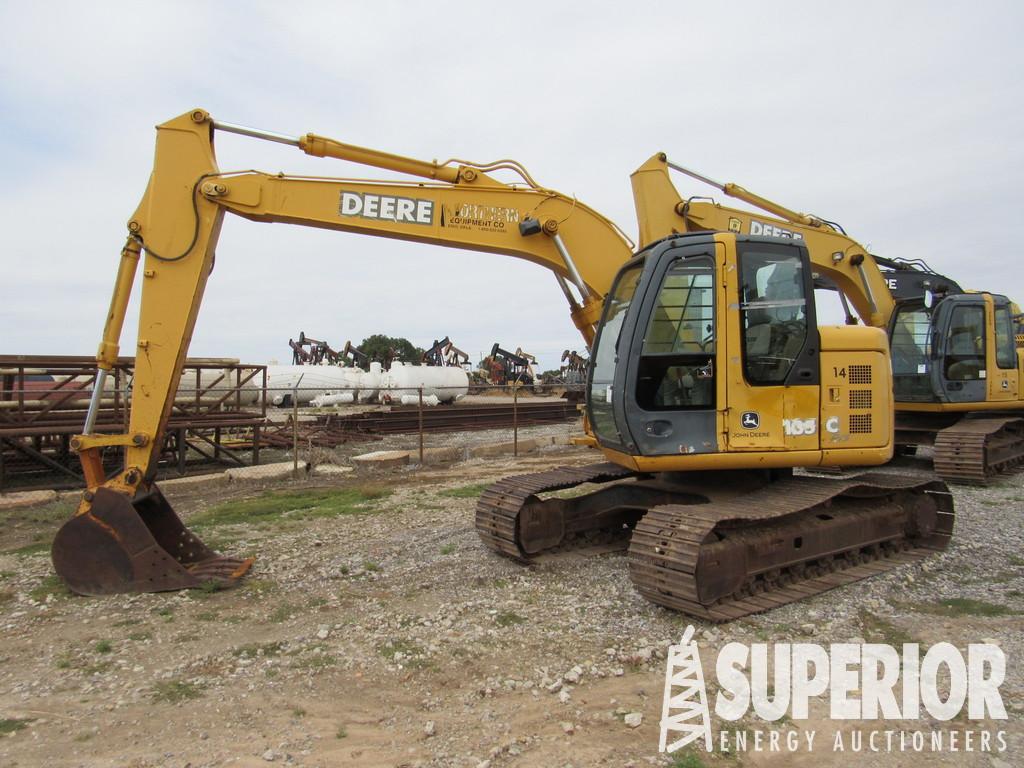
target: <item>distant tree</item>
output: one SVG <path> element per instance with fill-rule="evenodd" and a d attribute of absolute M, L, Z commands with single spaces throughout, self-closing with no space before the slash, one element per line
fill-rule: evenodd
<path fill-rule="evenodd" d="M 404 337 L 392 337 L 381 334 L 375 334 L 368 337 L 361 342 L 359 349 L 373 361 L 385 361 L 393 349 L 396 360 L 409 363 L 420 363 L 424 350 L 417 347 Z"/>

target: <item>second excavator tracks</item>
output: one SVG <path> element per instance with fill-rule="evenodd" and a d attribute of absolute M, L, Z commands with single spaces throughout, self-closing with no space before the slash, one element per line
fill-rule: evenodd
<path fill-rule="evenodd" d="M 476 528 L 487 547 L 523 563 L 604 534 L 628 543 L 628 574 L 639 592 L 654 603 L 716 623 L 767 610 L 918 560 L 946 547 L 953 531 L 953 499 L 944 483 L 876 472 L 845 479 L 763 475 L 758 482 L 751 474 L 707 473 L 661 477 L 635 474 L 616 465 L 605 463 L 506 478 L 485 490 L 477 506 Z"/>

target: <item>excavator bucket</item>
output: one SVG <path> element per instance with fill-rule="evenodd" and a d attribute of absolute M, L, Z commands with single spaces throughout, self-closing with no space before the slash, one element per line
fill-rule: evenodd
<path fill-rule="evenodd" d="M 120 593 L 159 592 L 201 587 L 212 582 L 219 587 L 231 586 L 251 568 L 253 558 L 241 559 L 222 556 L 208 547 L 183 524 L 157 487 L 153 485 L 150 490 L 132 500 L 120 493 L 102 487 L 95 491 L 90 508 L 67 521 L 58 532 L 52 545 L 52 559 L 56 572 L 75 593 L 94 596 Z"/>

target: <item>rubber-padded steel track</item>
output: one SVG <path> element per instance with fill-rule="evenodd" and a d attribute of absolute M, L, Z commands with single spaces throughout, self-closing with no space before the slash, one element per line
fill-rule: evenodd
<path fill-rule="evenodd" d="M 968 418 L 939 431 L 935 437 L 933 462 L 936 473 L 945 481 L 963 484 L 983 485 L 988 483 L 994 475 L 1012 470 L 1024 464 L 1024 420 L 1017 418 Z"/>
<path fill-rule="evenodd" d="M 870 472 L 850 479 L 837 480 L 796 476 L 726 501 L 707 505 L 668 505 L 652 508 L 636 526 L 629 549 L 630 575 L 639 592 L 657 604 L 710 621 L 725 621 L 771 609 L 921 558 L 947 546 L 953 527 L 952 499 L 944 483 Z M 845 524 L 857 533 L 803 560 L 799 553 L 781 552 L 773 561 L 783 565 L 756 573 L 750 564 L 710 561 L 708 554 L 720 541 L 746 537 L 752 560 L 803 541 L 804 535 L 812 536 L 814 523 L 825 525 Z M 741 587 L 728 596 L 707 599 L 708 581 L 719 581 L 723 572 L 746 567 L 746 576 Z M 919 529 L 914 518 L 896 533 L 892 532 L 893 508 L 905 515 L 923 503 L 931 510 L 931 528 Z M 794 524 L 787 536 L 779 534 L 789 522 Z M 741 550 L 728 550 L 729 556 Z"/>

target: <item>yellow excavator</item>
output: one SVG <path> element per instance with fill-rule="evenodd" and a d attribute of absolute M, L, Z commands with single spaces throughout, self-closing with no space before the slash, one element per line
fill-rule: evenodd
<path fill-rule="evenodd" d="M 836 223 L 791 210 L 731 183 L 720 183 L 669 161 L 663 153 L 650 158 L 633 176 L 642 245 L 673 233 L 721 230 L 798 240 L 823 259 L 855 261 L 871 311 L 860 316 L 861 322 L 887 330 L 890 342 L 895 402 L 895 442 L 901 452 L 914 452 L 919 445 L 934 446 L 934 469 L 943 480 L 967 484 L 984 484 L 998 474 L 1024 465 L 1024 351 L 1018 351 L 1015 336 L 1021 310 L 1004 295 L 963 289 L 956 281 L 933 271 L 921 260 L 890 259 L 871 254 Z M 765 216 L 721 205 L 703 198 L 682 199 L 671 182 L 669 169 L 685 174 L 770 214 Z M 816 276 L 816 287 L 835 289 L 825 272 Z M 848 324 L 858 323 L 840 289 Z"/>
<path fill-rule="evenodd" d="M 194 327 L 225 212 L 259 222 L 283 222 L 430 243 L 524 258 L 552 270 L 569 303 L 572 319 L 592 350 L 586 417 L 606 463 L 509 478 L 484 491 L 476 512 L 476 528 L 488 548 L 522 561 L 590 539 L 629 537 L 629 572 L 640 593 L 662 605 L 718 621 L 765 610 L 887 569 L 946 547 L 953 528 L 952 499 L 944 483 L 875 473 L 842 480 L 793 475 L 794 466 L 882 465 L 893 453 L 892 377 L 885 332 L 877 327 L 817 327 L 813 296 L 814 274 L 826 275 L 864 316 L 875 311 L 871 301 L 885 286 L 866 287 L 856 259 L 820 259 L 801 242 L 721 231 L 672 234 L 635 249 L 616 225 L 581 202 L 538 185 L 519 163 L 505 160 L 482 164 L 459 160 L 426 162 L 349 145 L 313 134 L 293 137 L 217 121 L 201 109 L 158 125 L 154 166 L 145 195 L 131 218 L 97 360 L 99 371 L 83 433 L 74 439 L 88 485 L 77 512 L 58 532 L 51 550 L 55 569 L 74 591 L 85 594 L 167 590 L 236 582 L 252 563 L 214 553 L 184 526 L 153 482 L 174 390 Z M 218 130 L 297 146 L 305 152 L 411 174 L 415 182 L 371 181 L 217 170 L 212 139 Z M 143 280 L 130 422 L 124 434 L 93 433 L 105 375 L 116 360 L 131 287 L 140 260 Z M 124 470 L 105 478 L 99 452 L 113 445 L 124 450 Z M 568 498 L 548 493 L 586 484 L 590 492 Z M 495 179 L 498 170 L 517 174 L 514 184 Z"/>

